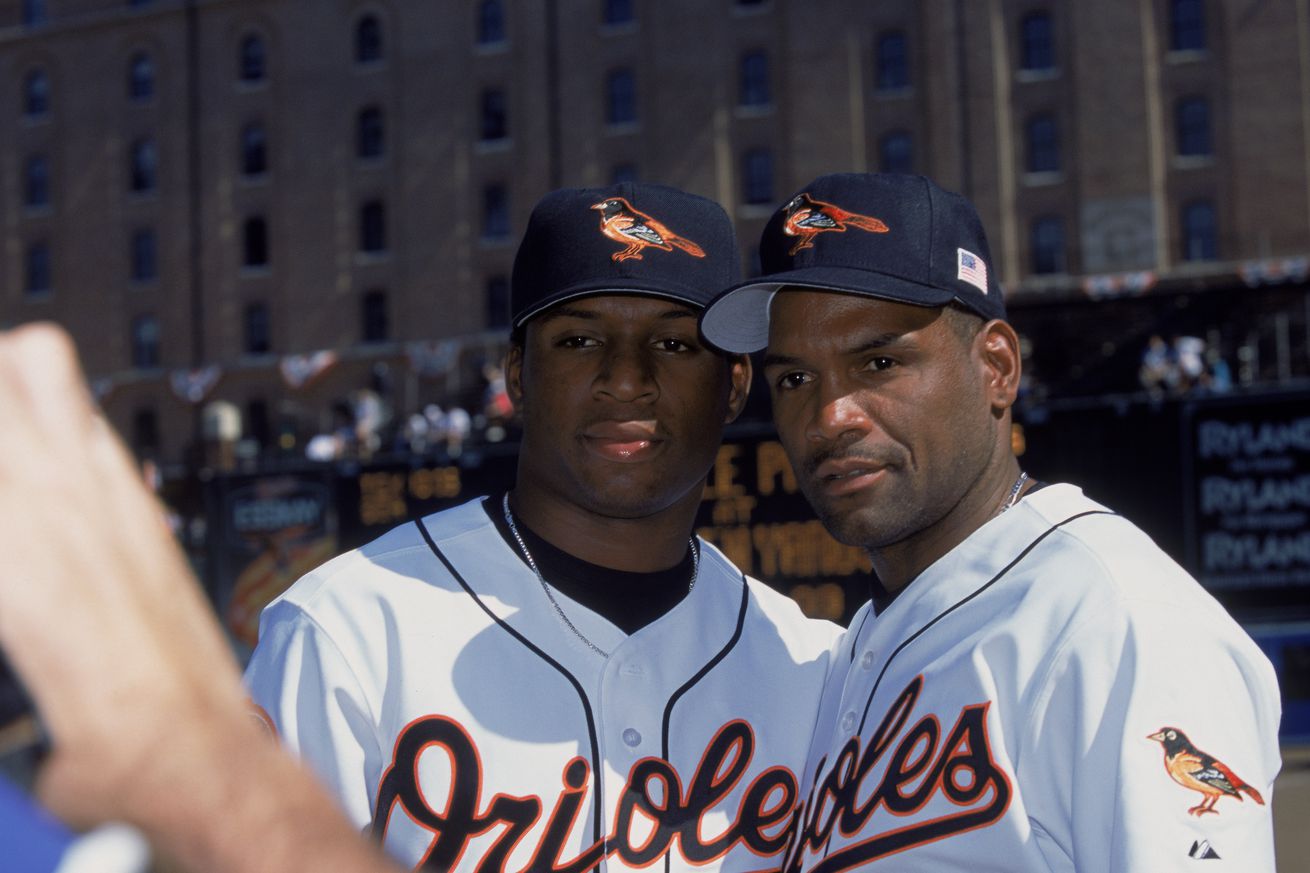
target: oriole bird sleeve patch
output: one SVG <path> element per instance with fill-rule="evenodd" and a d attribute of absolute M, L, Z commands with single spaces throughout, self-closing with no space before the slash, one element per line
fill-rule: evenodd
<path fill-rule="evenodd" d="M 1219 814 L 1215 806 L 1221 797 L 1233 797 L 1241 801 L 1243 792 L 1262 806 L 1265 802 L 1260 793 L 1235 774 L 1229 767 L 1210 754 L 1197 748 L 1180 729 L 1166 726 L 1146 738 L 1158 742 L 1163 746 L 1165 770 L 1175 782 L 1202 795 L 1202 801 L 1188 809 L 1189 814 L 1200 817 L 1207 813 Z"/>

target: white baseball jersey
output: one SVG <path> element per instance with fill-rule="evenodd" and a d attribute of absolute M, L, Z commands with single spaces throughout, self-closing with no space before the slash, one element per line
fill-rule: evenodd
<path fill-rule="evenodd" d="M 397 528 L 367 546 L 335 559 L 302 579 L 265 610 L 247 681 L 252 697 L 269 714 L 286 745 L 307 760 L 362 828 L 371 825 L 389 853 L 410 866 L 480 871 L 627 869 L 631 868 L 757 870 L 779 863 L 838 627 L 806 619 L 791 600 L 744 575 L 711 546 L 701 541 L 699 574 L 693 590 L 668 613 L 630 636 L 559 591 L 554 596 L 579 631 L 610 655 L 602 658 L 565 626 L 535 577 L 475 501 Z"/>
<path fill-rule="evenodd" d="M 1050 485 L 993 519 L 922 573 L 876 617 L 866 604 L 837 648 L 812 750 L 798 840 L 786 852 L 785 872 L 834 873 L 851 869 L 933 871 L 1101 871 L 1273 870 L 1271 787 L 1280 765 L 1277 732 L 1281 703 L 1270 663 L 1220 605 L 1134 525 L 1087 499 L 1071 485 Z"/>

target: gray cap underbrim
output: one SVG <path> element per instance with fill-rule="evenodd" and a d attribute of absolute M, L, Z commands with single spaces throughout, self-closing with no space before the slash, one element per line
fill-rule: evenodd
<path fill-rule="evenodd" d="M 731 353 L 753 353 L 768 345 L 770 305 L 773 295 L 781 288 L 792 287 L 863 296 L 926 307 L 942 306 L 958 298 L 952 291 L 866 270 L 837 267 L 817 267 L 772 274 L 766 280 L 748 283 L 729 290 L 711 302 L 702 318 L 701 329 L 707 341 L 723 351 Z"/>

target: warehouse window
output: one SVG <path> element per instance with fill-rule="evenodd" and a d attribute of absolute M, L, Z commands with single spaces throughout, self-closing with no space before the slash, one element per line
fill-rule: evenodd
<path fill-rule="evenodd" d="M 268 354 L 271 350 L 271 335 L 269 311 L 267 305 L 261 302 L 256 302 L 246 305 L 244 312 L 244 351 L 248 354 Z"/>
<path fill-rule="evenodd" d="M 25 165 L 24 192 L 24 205 L 30 209 L 40 209 L 50 206 L 50 176 L 49 163 L 45 155 L 33 155 L 28 157 Z"/>
<path fill-rule="evenodd" d="M 875 57 L 876 76 L 875 81 L 876 89 L 880 91 L 902 90 L 911 86 L 907 38 L 904 31 L 896 30 L 882 33 L 877 37 Z"/>
<path fill-rule="evenodd" d="M 1187 261 L 1205 261 L 1217 259 L 1217 239 L 1216 216 L 1213 204 L 1208 201 L 1194 201 L 1184 205 L 1182 213 L 1182 260 Z"/>
<path fill-rule="evenodd" d="M 238 74 L 240 81 L 247 83 L 255 83 L 264 81 L 266 77 L 266 60 L 265 45 L 263 39 L 256 34 L 247 34 L 240 43 L 238 66 Z"/>
<path fill-rule="evenodd" d="M 155 88 L 155 74 L 153 60 L 147 53 L 141 52 L 134 55 L 129 62 L 127 91 L 129 99 L 135 102 L 147 102 L 153 97 Z"/>
<path fill-rule="evenodd" d="M 509 134 L 505 93 L 499 89 L 487 89 L 480 94 L 480 122 L 479 127 L 480 139 L 484 141 L 493 141 L 507 138 Z"/>
<path fill-rule="evenodd" d="M 636 94 L 635 78 L 631 70 L 625 68 L 611 71 L 607 74 L 606 87 L 606 119 L 609 124 L 614 125 L 634 123 L 637 119 Z"/>
<path fill-rule="evenodd" d="M 389 339 L 389 324 L 388 301 L 386 291 L 379 289 L 372 289 L 363 294 L 361 308 L 361 335 L 363 343 L 375 343 L 384 342 Z"/>
<path fill-rule="evenodd" d="M 384 56 L 382 30 L 378 18 L 374 15 L 365 15 L 358 22 L 355 29 L 355 61 L 360 64 L 367 64 L 380 62 Z"/>
<path fill-rule="evenodd" d="M 1066 272 L 1065 252 L 1065 239 L 1062 219 L 1054 216 L 1045 216 L 1037 219 L 1032 224 L 1031 237 L 1032 273 L 1037 274 L 1053 274 Z"/>
<path fill-rule="evenodd" d="M 1175 109 L 1177 155 L 1183 156 L 1206 156 L 1212 154 L 1211 126 L 1209 104 L 1206 98 L 1198 96 L 1191 96 L 1178 99 Z"/>
<path fill-rule="evenodd" d="M 913 139 L 911 134 L 906 131 L 890 131 L 879 139 L 879 171 L 889 173 L 914 173 Z"/>
<path fill-rule="evenodd" d="M 24 117 L 31 118 L 39 118 L 48 114 L 50 102 L 50 89 L 48 75 L 42 69 L 34 69 L 29 72 L 24 80 L 22 109 Z"/>
<path fill-rule="evenodd" d="M 477 42 L 481 45 L 497 44 L 505 41 L 505 31 L 504 10 L 501 0 L 482 0 L 478 7 L 477 36 Z"/>
<path fill-rule="evenodd" d="M 1203 51 L 1206 47 L 1206 32 L 1203 0 L 1170 0 L 1170 48 L 1175 51 Z"/>
<path fill-rule="evenodd" d="M 143 138 L 134 142 L 131 148 L 131 157 L 129 177 L 129 189 L 135 193 L 147 193 L 155 190 L 157 186 L 158 156 L 154 141 L 149 138 Z"/>
<path fill-rule="evenodd" d="M 1030 117 L 1026 125 L 1026 170 L 1030 173 L 1046 173 L 1059 172 L 1061 163 L 1058 132 L 1055 117 L 1047 112 Z"/>
<path fill-rule="evenodd" d="M 1044 71 L 1054 69 L 1055 63 L 1051 15 L 1045 11 L 1036 11 L 1024 16 L 1021 23 L 1021 69 L 1031 71 Z"/>
<path fill-rule="evenodd" d="M 387 247 L 385 206 L 381 200 L 371 200 L 366 202 L 361 206 L 359 216 L 359 250 L 364 253 L 375 254 L 385 252 Z"/>
<path fill-rule="evenodd" d="M 265 267 L 269 264 L 268 235 L 266 220 L 260 216 L 253 216 L 246 219 L 243 226 L 243 265 L 248 268 L 260 268 Z"/>
<path fill-rule="evenodd" d="M 739 79 L 739 104 L 743 106 L 766 106 L 771 103 L 768 58 L 764 51 L 754 50 L 743 55 L 740 62 Z"/>
<path fill-rule="evenodd" d="M 773 165 L 771 152 L 766 149 L 758 148 L 746 151 L 743 157 L 742 169 L 743 199 L 746 204 L 770 204 L 774 201 L 773 184 Z"/>
<path fill-rule="evenodd" d="M 356 143 L 357 157 L 361 159 L 373 159 L 382 157 L 385 152 L 385 133 L 383 112 L 379 106 L 369 106 L 360 110 L 357 116 Z"/>
<path fill-rule="evenodd" d="M 160 366 L 160 329 L 157 319 L 151 315 L 141 315 L 133 319 L 131 330 L 131 344 L 132 366 L 137 369 L 153 369 Z"/>
<path fill-rule="evenodd" d="M 253 121 L 246 124 L 241 131 L 240 144 L 240 164 L 242 176 L 255 177 L 261 176 L 267 172 L 267 138 L 263 124 L 258 121 Z"/>
<path fill-rule="evenodd" d="M 141 228 L 134 232 L 131 239 L 130 254 L 130 273 L 132 280 L 139 282 L 146 282 L 156 279 L 158 270 L 157 265 L 157 251 L 156 236 L 154 230 L 149 228 Z"/>

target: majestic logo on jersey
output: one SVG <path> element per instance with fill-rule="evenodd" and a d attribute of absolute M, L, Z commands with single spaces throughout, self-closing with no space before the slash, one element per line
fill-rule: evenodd
<path fill-rule="evenodd" d="M 879 219 L 847 211 L 827 202 L 815 200 L 807 193 L 801 193 L 792 199 L 784 208 L 785 217 L 783 231 L 786 235 L 799 237 L 798 241 L 787 254 L 794 255 L 802 249 L 813 247 L 812 241 L 815 236 L 824 232 L 845 232 L 848 227 L 854 227 L 861 230 L 878 233 L 888 232 L 888 226 Z"/>
<path fill-rule="evenodd" d="M 643 259 L 642 250 L 650 246 L 665 251 L 672 251 L 676 248 L 697 258 L 705 258 L 705 252 L 699 245 L 677 234 L 655 219 L 637 210 L 624 197 L 612 197 L 592 205 L 591 209 L 601 211 L 600 231 L 607 237 L 625 246 L 623 250 L 612 254 L 611 259 L 617 262 L 629 259 Z"/>
<path fill-rule="evenodd" d="M 1265 803 L 1259 792 L 1241 779 L 1225 764 L 1192 744 L 1186 734 L 1174 727 L 1164 727 L 1146 738 L 1157 741 L 1163 746 L 1165 770 L 1176 783 L 1204 795 L 1202 801 L 1188 809 L 1188 813 L 1200 817 L 1207 813 L 1219 814 L 1214 807 L 1221 796 L 1234 797 L 1241 801 L 1243 791 L 1260 805 Z"/>
<path fill-rule="evenodd" d="M 420 863 L 425 869 L 450 870 L 457 865 L 472 839 L 502 829 L 477 863 L 478 873 L 503 873 L 511 854 L 543 818 L 545 822 L 525 871 L 544 873 L 583 873 L 614 854 L 629 866 L 647 866 L 673 850 L 673 844 L 689 864 L 702 865 L 718 859 L 739 845 L 764 858 L 782 852 L 789 838 L 789 822 L 798 794 L 796 777 L 784 767 L 764 769 L 746 788 L 737 809 L 724 809 L 724 802 L 747 772 L 756 745 L 750 726 L 742 721 L 729 722 L 713 737 L 686 788 L 673 766 L 659 758 L 645 758 L 633 765 L 619 801 L 612 831 L 571 858 L 562 858 L 587 799 L 592 770 L 586 759 L 578 756 L 566 763 L 561 773 L 562 791 L 553 799 L 498 793 L 488 801 L 483 800 L 483 770 L 476 745 L 460 723 L 439 715 L 412 721 L 397 738 L 394 759 L 380 782 L 373 826 L 374 834 L 383 841 L 396 806 L 434 836 Z M 419 755 L 436 747 L 449 757 L 450 777 L 444 793 L 418 782 Z"/>
<path fill-rule="evenodd" d="M 839 873 L 913 847 L 991 825 L 1006 813 L 1012 793 L 1010 780 L 993 759 L 986 727 L 987 703 L 964 707 L 943 742 L 941 724 L 933 713 L 906 727 L 922 689 L 923 678 L 919 675 L 898 695 L 865 746 L 858 735 L 850 738 L 796 813 L 796 827 L 782 867 L 783 873 Z M 950 801 L 951 810 L 921 814 L 940 795 Z M 833 850 L 830 846 L 835 826 L 852 841 Z M 823 775 L 828 760 L 824 758 L 815 772 Z"/>

